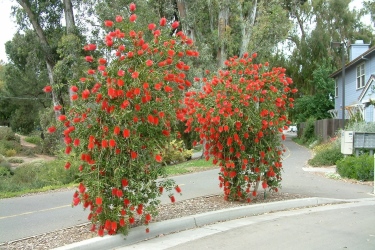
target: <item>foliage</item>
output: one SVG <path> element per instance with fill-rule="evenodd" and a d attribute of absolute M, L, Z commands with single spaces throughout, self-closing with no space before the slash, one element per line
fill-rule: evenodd
<path fill-rule="evenodd" d="M 207 161 L 204 159 L 198 159 L 196 160 L 191 160 L 187 161 L 174 165 L 170 165 L 166 167 L 166 171 L 169 176 L 178 175 L 189 173 L 193 172 L 206 170 L 214 168 L 217 168 L 217 166 L 213 165 L 211 161 Z"/>
<path fill-rule="evenodd" d="M 8 159 L 7 159 L 9 163 L 22 163 L 25 161 L 23 159 L 19 158 L 10 158 Z"/>
<path fill-rule="evenodd" d="M 36 145 L 40 145 L 42 142 L 42 138 L 39 136 L 33 135 L 35 136 L 31 136 L 25 137 L 25 139 L 24 140 L 29 143 L 35 144 Z"/>
<path fill-rule="evenodd" d="M 263 189 L 277 190 L 281 179 L 281 157 L 283 150 L 281 138 L 285 139 L 285 135 L 280 134 L 289 122 L 286 115 L 289 108 L 293 107 L 293 98 L 286 97 L 298 91 L 291 88 L 292 80 L 285 75 L 285 68 L 271 68 L 266 61 L 265 65 L 253 63 L 257 55 L 248 56 L 246 53 L 242 58 L 232 58 L 226 62 L 227 68 L 208 79 L 195 79 L 204 81 L 203 92 L 187 92 L 184 103 L 186 107 L 178 117 L 186 122 L 186 132 L 195 131 L 200 135 L 200 143 L 205 145 L 205 156 L 207 160 L 212 156 L 214 165 L 218 164 L 221 168 L 220 173 L 220 187 L 224 188 L 225 199 L 234 200 L 251 200 L 251 189 L 253 189 L 253 196 L 257 191 L 258 185 L 261 181 Z"/>
<path fill-rule="evenodd" d="M 64 128 L 63 134 L 68 160 L 64 167 L 68 169 L 80 169 L 79 176 L 81 181 L 73 198 L 73 206 L 82 203 L 83 207 L 91 209 L 89 217 L 98 235 L 121 233 L 126 234 L 137 216 L 146 226 L 157 213 L 158 198 L 165 188 L 174 203 L 175 198 L 172 192 L 173 188 L 180 194 L 181 190 L 172 180 L 164 179 L 165 171 L 162 154 L 163 147 L 169 143 L 177 126 L 176 113 L 184 88 L 192 86 L 185 73 L 191 67 L 185 63 L 186 57 L 194 57 L 199 54 L 192 47 L 192 41 L 180 31 L 171 37 L 171 31 L 164 18 L 160 20 L 159 25 L 151 24 L 145 27 L 139 27 L 136 14 L 132 13 L 129 18 L 120 16 L 104 22 L 108 34 L 104 36 L 105 45 L 96 52 L 97 44 L 88 44 L 84 48 L 88 54 L 85 58 L 89 68 L 76 84 L 71 87 L 71 97 L 72 105 L 65 115 L 60 115 L 59 120 Z M 178 21 L 171 24 L 173 29 L 178 28 Z M 57 131 L 55 126 L 47 128 L 51 132 Z"/>
<path fill-rule="evenodd" d="M 163 158 L 163 163 L 168 164 L 175 163 L 173 164 L 179 163 L 191 158 L 192 154 L 192 150 L 189 150 L 185 149 L 184 144 L 182 140 L 176 141 L 178 140 L 171 140 L 168 145 L 164 147 L 161 151 L 161 154 Z"/>
<path fill-rule="evenodd" d="M 56 160 L 54 161 L 35 161 L 28 163 L 22 164 L 22 166 L 16 168 L 13 173 L 6 176 L 0 176 L 0 193 L 6 194 L 4 193 L 30 192 L 49 186 L 60 186 L 65 185 L 71 183 L 77 182 L 78 174 L 78 169 L 73 169 L 68 171 L 61 167 L 64 161 L 60 160 Z"/>
<path fill-rule="evenodd" d="M 56 123 L 55 117 L 54 115 L 54 111 L 49 108 L 47 109 L 41 110 L 39 113 L 40 121 L 40 125 L 44 138 L 41 144 L 41 149 L 42 153 L 52 155 L 56 154 L 56 153 L 61 146 L 62 145 L 62 141 L 61 130 L 56 133 L 43 133 L 50 127 L 55 127 Z"/>
<path fill-rule="evenodd" d="M 7 150 L 6 150 L 4 155 L 7 157 L 12 157 L 16 155 L 17 153 L 18 152 L 14 149 L 9 149 Z"/>
<path fill-rule="evenodd" d="M 317 66 L 313 73 L 313 79 L 311 80 L 316 88 L 314 95 L 305 95 L 297 99 L 295 103 L 295 108 L 293 111 L 293 115 L 294 119 L 297 123 L 304 122 L 312 117 L 318 120 L 331 117 L 327 111 L 334 108 L 333 96 L 334 98 L 334 80 L 328 76 L 332 73 L 332 69 L 327 62 L 323 62 L 323 63 Z"/>
<path fill-rule="evenodd" d="M 0 127 L 0 140 L 12 141 L 16 141 L 19 142 L 20 140 L 20 138 L 13 132 L 11 128 L 7 127 Z"/>
<path fill-rule="evenodd" d="M 369 181 L 373 180 L 374 176 L 374 159 L 372 155 L 364 154 L 363 154 L 359 156 L 348 156 L 343 159 L 338 161 L 337 164 L 337 170 L 341 177 L 342 177 L 364 181 Z"/>
<path fill-rule="evenodd" d="M 371 122 L 359 121 L 361 122 L 356 122 L 347 124 L 346 129 L 346 130 L 351 131 L 367 133 L 375 133 L 375 123 Z"/>
<path fill-rule="evenodd" d="M 300 135 L 302 143 L 304 144 L 308 144 L 315 140 L 316 139 L 314 129 L 315 131 L 315 119 L 313 118 L 309 118 L 305 123 L 302 132 L 302 134 Z M 300 131 L 300 130 L 301 129 L 297 130 Z"/>
<path fill-rule="evenodd" d="M 313 158 L 308 161 L 308 164 L 314 167 L 325 166 L 330 166 L 335 165 L 337 161 L 343 158 L 343 156 L 341 153 L 341 147 L 335 143 L 330 142 L 332 143 L 327 143 L 321 144 L 317 146 L 314 148 L 315 154 Z"/>

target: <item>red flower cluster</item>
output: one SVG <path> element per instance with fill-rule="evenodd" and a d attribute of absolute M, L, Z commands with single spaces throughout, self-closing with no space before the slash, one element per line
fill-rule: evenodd
<path fill-rule="evenodd" d="M 186 72 L 191 68 L 184 61 L 185 57 L 198 56 L 199 53 L 191 49 L 192 41 L 179 31 L 176 36 L 170 37 L 170 28 L 178 28 L 178 23 L 173 23 L 170 27 L 166 27 L 166 18 L 161 18 L 159 28 L 153 23 L 140 32 L 136 28 L 136 6 L 133 2 L 129 7 L 131 14 L 127 23 L 120 15 L 114 20 L 104 20 L 104 25 L 109 31 L 104 40 L 106 47 L 98 49 L 109 51 L 106 55 L 114 55 L 110 58 L 96 58 L 92 55 L 86 55 L 85 60 L 90 67 L 75 85 L 71 87 L 73 105 L 65 115 L 61 115 L 59 119 L 65 128 L 64 133 L 65 151 L 71 159 L 64 168 L 79 168 L 82 181 L 73 199 L 73 205 L 81 204 L 90 211 L 89 218 L 94 225 L 92 229 L 97 231 L 100 236 L 120 232 L 127 234 L 128 227 L 138 218 L 147 225 L 156 213 L 157 198 L 165 188 L 180 193 L 181 189 L 170 180 L 156 181 L 159 177 L 164 175 L 162 148 L 175 136 L 172 132 L 178 130 L 172 127 L 177 124 L 176 115 L 178 104 L 184 92 L 192 84 L 187 79 Z M 84 46 L 86 53 L 97 49 L 95 43 Z M 57 129 L 52 127 L 47 130 L 51 133 Z"/>
<path fill-rule="evenodd" d="M 200 143 L 204 145 L 205 154 L 207 161 L 212 155 L 214 164 L 221 166 L 220 177 L 220 185 L 224 190 L 225 199 L 236 200 L 250 200 L 250 189 L 257 191 L 258 183 L 262 181 L 262 187 L 277 190 L 281 177 L 281 156 L 282 150 L 281 138 L 285 140 L 285 136 L 281 134 L 285 125 L 289 123 L 287 116 L 288 107 L 292 107 L 293 98 L 287 98 L 297 90 L 289 88 L 293 81 L 285 75 L 285 68 L 274 68 L 270 71 L 264 68 L 262 64 L 253 64 L 256 54 L 250 57 L 246 54 L 241 58 L 234 57 L 226 62 L 227 69 L 221 71 L 210 80 L 204 77 L 203 93 L 187 92 L 183 103 L 187 106 L 178 113 L 179 120 L 185 121 L 187 127 L 186 132 L 195 131 L 200 135 Z"/>

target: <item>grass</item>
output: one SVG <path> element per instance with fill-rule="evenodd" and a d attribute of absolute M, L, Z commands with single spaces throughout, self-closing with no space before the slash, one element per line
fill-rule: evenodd
<path fill-rule="evenodd" d="M 207 161 L 204 159 L 198 159 L 196 160 L 192 160 L 188 161 L 178 164 L 174 165 L 170 165 L 166 167 L 167 174 L 170 176 L 185 174 L 195 172 L 207 170 L 212 169 L 216 167 L 211 161 Z"/>
<path fill-rule="evenodd" d="M 77 173 L 71 168 L 68 172 L 64 168 L 64 162 L 60 160 L 56 160 L 52 161 L 36 161 L 24 164 L 23 166 L 12 171 L 8 168 L 3 167 L 3 175 L 0 175 L 0 198 L 6 198 L 15 197 L 31 193 L 43 192 L 73 186 L 77 184 Z M 166 166 L 167 175 L 172 176 L 207 170 L 215 168 L 211 161 L 207 161 L 203 159 L 197 159 L 184 162 L 179 164 Z M 4 171 L 8 171 L 10 173 L 5 173 Z"/>
<path fill-rule="evenodd" d="M 39 137 L 41 136 L 28 136 L 30 137 L 25 137 L 25 139 L 24 140 L 29 143 L 37 145 L 41 145 L 42 141 L 43 140 Z"/>

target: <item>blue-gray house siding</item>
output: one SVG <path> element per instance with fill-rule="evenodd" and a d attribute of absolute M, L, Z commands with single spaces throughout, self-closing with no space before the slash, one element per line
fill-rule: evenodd
<path fill-rule="evenodd" d="M 374 46 L 350 61 L 346 66 L 345 75 L 345 101 L 346 113 L 345 118 L 349 119 L 350 113 L 349 115 L 348 109 L 356 108 L 357 111 L 361 112 L 364 119 L 368 122 L 374 122 L 374 106 L 369 103 L 370 98 L 375 101 L 375 89 L 371 88 L 373 83 L 375 88 L 375 78 L 375 46 Z M 342 119 L 342 72 L 340 68 L 338 71 L 334 72 L 331 76 L 336 80 L 338 89 L 337 94 L 335 98 L 335 109 L 337 116 L 336 118 Z M 364 64 L 365 74 L 364 87 L 357 89 L 357 67 L 362 64 Z M 374 93 L 370 92 L 373 91 Z"/>

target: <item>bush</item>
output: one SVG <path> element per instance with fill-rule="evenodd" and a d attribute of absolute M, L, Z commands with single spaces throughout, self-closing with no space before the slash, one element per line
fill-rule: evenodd
<path fill-rule="evenodd" d="M 314 157 L 308 161 L 309 165 L 316 167 L 319 166 L 328 166 L 335 165 L 337 161 L 343 158 L 340 147 L 336 146 L 335 144 L 331 144 L 331 148 L 329 145 L 320 146 L 321 150 L 317 151 Z"/>
<path fill-rule="evenodd" d="M 178 141 L 176 140 L 172 140 L 169 144 L 161 153 L 163 157 L 163 162 L 167 164 L 175 163 L 179 163 L 191 158 L 193 150 L 188 150 L 184 148 L 184 144 L 182 140 Z"/>
<path fill-rule="evenodd" d="M 7 153 L 10 150 L 15 150 L 16 152 L 20 152 L 22 149 L 21 145 L 16 141 L 12 140 L 11 141 L 5 140 L 0 140 L 0 154 L 8 156 Z"/>
<path fill-rule="evenodd" d="M 10 149 L 6 151 L 5 154 L 6 157 L 12 157 L 16 155 L 17 153 L 17 151 L 13 149 Z"/>
<path fill-rule="evenodd" d="M 7 175 L 6 178 L 0 175 L 0 192 L 19 192 L 21 191 L 38 189 L 49 186 L 59 186 L 67 184 L 73 183 L 77 180 L 78 168 L 72 168 L 67 170 L 62 167 L 63 162 L 60 160 L 53 161 L 36 161 L 24 164 L 13 171 L 15 173 L 11 176 Z M 2 169 L 1 168 L 0 173 L 2 173 Z"/>
<path fill-rule="evenodd" d="M 62 144 L 61 138 L 61 134 L 57 132 L 55 133 L 44 133 L 44 138 L 41 142 L 41 153 L 52 155 L 54 155 Z M 42 131 L 47 131 L 48 128 L 55 125 L 56 121 L 55 115 L 53 110 L 49 108 L 41 111 L 39 113 L 40 120 L 40 124 Z"/>
<path fill-rule="evenodd" d="M 366 154 L 364 154 L 357 157 L 355 156 L 349 156 L 337 162 L 337 170 L 341 177 L 343 177 L 365 181 L 369 181 L 373 180 L 374 176 L 374 161 L 373 156 Z"/>
<path fill-rule="evenodd" d="M 303 143 L 307 143 L 308 144 L 312 142 L 316 139 L 315 136 L 315 131 L 314 133 L 315 127 L 315 119 L 311 118 L 307 120 L 304 128 L 303 129 L 301 136 L 301 139 Z"/>
<path fill-rule="evenodd" d="M 41 137 L 39 136 L 28 136 L 30 137 L 26 137 L 25 140 L 26 142 L 31 143 L 37 145 L 41 145 L 42 141 Z"/>
<path fill-rule="evenodd" d="M 15 134 L 12 130 L 11 128 L 7 127 L 0 127 L 0 140 L 13 141 L 20 142 L 20 138 L 17 136 Z"/>
<path fill-rule="evenodd" d="M 23 159 L 19 158 L 11 158 L 7 160 L 9 161 L 7 162 L 12 163 L 17 163 L 15 164 L 19 163 L 23 163 L 25 161 Z"/>
<path fill-rule="evenodd" d="M 11 173 L 10 169 L 4 166 L 0 165 L 0 177 L 6 177 L 11 175 Z"/>

